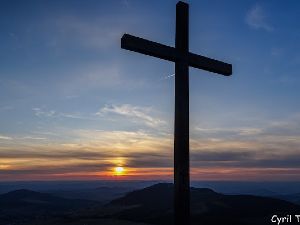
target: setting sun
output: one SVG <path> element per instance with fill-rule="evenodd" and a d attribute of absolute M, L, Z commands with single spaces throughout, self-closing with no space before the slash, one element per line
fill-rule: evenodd
<path fill-rule="evenodd" d="M 124 173 L 124 168 L 122 167 L 115 167 L 114 171 L 115 173 L 115 175 L 123 175 Z"/>

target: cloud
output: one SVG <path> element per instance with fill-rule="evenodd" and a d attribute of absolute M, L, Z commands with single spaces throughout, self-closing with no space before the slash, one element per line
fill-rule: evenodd
<path fill-rule="evenodd" d="M 149 176 L 156 177 L 155 172 L 159 176 L 166 174 L 172 175 L 173 159 L 173 139 L 171 134 L 164 134 L 142 130 L 129 131 L 125 130 L 65 129 L 61 131 L 57 130 L 56 134 L 68 138 L 62 139 L 49 138 L 51 144 L 46 140 L 38 140 L 34 141 L 30 138 L 42 138 L 48 135 L 52 137 L 54 133 L 38 133 L 34 135 L 22 135 L 14 137 L 13 141 L 6 142 L 0 146 L 0 178 L 17 177 L 23 175 L 28 177 L 39 176 L 39 179 L 49 177 L 53 178 L 57 176 L 62 178 L 71 177 L 85 178 L 96 176 L 107 177 L 113 167 L 117 165 L 125 166 L 133 178 L 138 174 L 140 178 Z M 299 155 L 300 137 L 299 127 L 300 123 L 300 115 L 294 115 L 279 121 L 267 121 L 259 127 L 221 127 L 217 128 L 198 126 L 199 137 L 190 138 L 192 176 L 197 178 L 216 179 L 226 177 L 226 179 L 242 179 L 245 174 L 253 179 L 260 177 L 278 178 L 295 177 L 300 167 Z M 130 105 L 112 105 L 103 107 L 103 114 L 114 114 L 130 118 L 127 114 L 131 115 L 132 111 L 142 112 L 146 115 L 150 114 L 153 109 L 145 107 L 134 107 Z M 137 114 L 137 120 L 144 120 L 144 115 Z"/>
<path fill-rule="evenodd" d="M 263 129 L 262 128 L 252 127 L 235 127 L 225 128 L 227 127 L 208 128 L 200 126 L 196 126 L 194 129 L 196 130 L 194 131 L 200 132 L 201 135 L 205 135 L 207 137 L 211 137 L 215 138 L 222 137 L 235 137 L 242 136 L 247 137 L 261 134 L 263 131 Z"/>
<path fill-rule="evenodd" d="M 35 176 L 40 178 L 59 177 L 63 178 L 70 177 L 77 177 L 84 178 L 96 176 L 107 177 L 113 167 L 120 164 L 128 168 L 132 177 L 139 175 L 145 178 L 146 174 L 153 177 L 162 175 L 159 171 L 171 174 L 173 165 L 173 144 L 172 135 L 161 136 L 141 131 L 113 131 L 80 129 L 78 130 L 69 130 L 67 136 L 71 137 L 70 141 L 58 142 L 47 145 L 37 142 L 33 143 L 30 139 L 16 139 L 13 146 L 0 147 L 0 162 L 1 168 L 0 177 L 17 177 L 23 175 L 31 178 Z M 220 178 L 225 173 L 227 178 L 241 178 L 241 170 L 250 174 L 254 180 L 256 176 L 268 176 L 268 172 L 278 172 L 287 176 L 292 176 L 292 171 L 299 167 L 298 147 L 300 143 L 300 136 L 281 138 L 266 134 L 262 137 L 253 135 L 254 139 L 246 140 L 236 138 L 216 140 L 211 138 L 191 139 L 191 157 L 192 175 L 199 178 Z"/>
<path fill-rule="evenodd" d="M 296 149 L 296 151 L 283 154 L 282 151 L 278 151 L 277 149 L 270 149 L 268 150 L 263 148 L 251 149 L 247 151 L 241 148 L 237 150 L 231 150 L 219 149 L 207 151 L 192 151 L 191 156 L 191 164 L 195 167 L 214 167 L 215 165 L 223 167 L 232 168 L 300 168 L 300 163 L 299 154 Z"/>
<path fill-rule="evenodd" d="M 108 151 L 111 151 L 111 153 L 116 155 L 123 156 L 129 154 L 144 152 L 151 153 L 163 150 L 164 151 L 171 150 L 171 136 L 166 136 L 148 133 L 142 130 L 134 131 L 126 131 L 118 130 L 114 131 L 94 130 L 82 130 L 76 130 L 72 131 L 75 139 L 82 140 L 79 143 L 81 148 L 90 149 L 100 149 Z"/>
<path fill-rule="evenodd" d="M 133 168 L 142 168 L 145 162 L 144 168 L 158 168 L 168 166 L 164 162 L 169 166 L 172 161 L 167 159 L 173 155 L 170 152 L 171 141 L 169 137 L 154 136 L 148 133 L 141 131 L 131 132 L 133 131 L 114 131 L 92 130 L 71 130 L 68 135 L 72 137 L 72 142 L 63 141 L 63 143 L 59 142 L 51 141 L 51 145 L 35 142 L 29 139 L 19 140 L 10 145 L 0 147 L 0 178 L 6 179 L 19 177 L 23 175 L 30 178 L 39 177 L 36 179 L 45 179 L 59 175 L 63 178 L 80 176 L 82 178 L 103 176 L 105 178 L 110 174 L 111 169 L 117 165 L 122 164 L 130 170 L 136 170 Z"/>
<path fill-rule="evenodd" d="M 0 140 L 12 140 L 13 138 L 8 136 L 0 135 Z"/>
<path fill-rule="evenodd" d="M 32 108 L 32 109 L 37 117 L 43 117 L 56 118 L 60 118 L 65 117 L 63 118 L 80 119 L 85 119 L 87 120 L 96 119 L 91 116 L 84 116 L 80 114 L 82 113 L 66 113 L 58 112 L 54 110 L 46 110 L 39 108 Z"/>
<path fill-rule="evenodd" d="M 0 135 L 0 140 L 14 140 L 14 142 L 17 142 L 21 140 L 45 140 L 48 139 L 44 137 L 32 136 L 19 136 L 21 137 L 16 136 L 12 137 Z M 0 153 L 1 155 L 1 151 Z"/>
<path fill-rule="evenodd" d="M 257 29 L 263 29 L 267 31 L 272 31 L 273 29 L 274 28 L 270 25 L 268 23 L 266 20 L 266 15 L 264 10 L 261 5 L 257 4 L 249 10 L 246 16 L 246 23 L 251 27 Z"/>
<path fill-rule="evenodd" d="M 48 111 L 45 111 L 40 108 L 34 108 L 31 110 L 33 110 L 35 115 L 39 117 L 42 116 L 48 117 L 52 117 L 56 115 L 56 111 L 52 110 Z"/>
<path fill-rule="evenodd" d="M 92 149 L 88 150 L 84 150 L 81 148 L 77 148 L 77 146 L 62 146 L 56 145 L 52 147 L 48 147 L 35 145 L 31 145 L 30 149 L 25 147 L 24 146 L 22 150 L 18 149 L 14 149 L 14 151 L 11 151 L 11 148 L 7 148 L 1 149 L 0 153 L 1 159 L 10 159 L 13 161 L 18 162 L 26 160 L 30 160 L 38 162 L 39 161 L 48 161 L 57 162 L 62 161 L 60 162 L 71 160 L 95 160 L 104 159 L 105 157 L 114 156 L 108 151 L 93 151 Z"/>
<path fill-rule="evenodd" d="M 227 162 L 240 161 L 249 159 L 254 158 L 255 154 L 254 152 L 236 151 L 211 151 L 207 152 L 193 152 L 191 155 L 191 160 L 195 162 L 199 162 L 203 163 L 203 161 L 206 162 Z"/>
<path fill-rule="evenodd" d="M 25 137 L 21 137 L 20 139 L 35 140 L 46 140 L 48 139 L 44 137 L 30 136 L 23 136 Z"/>
<path fill-rule="evenodd" d="M 100 116 L 108 114 L 114 114 L 124 116 L 128 118 L 131 118 L 134 122 L 141 123 L 142 123 L 150 127 L 158 127 L 165 124 L 166 122 L 158 118 L 153 117 L 149 115 L 152 112 L 151 108 L 141 107 L 137 106 L 133 106 L 129 104 L 124 104 L 120 105 L 105 105 L 101 110 L 95 114 Z"/>

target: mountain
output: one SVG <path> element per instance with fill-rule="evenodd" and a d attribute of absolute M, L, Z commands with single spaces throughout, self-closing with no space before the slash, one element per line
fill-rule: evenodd
<path fill-rule="evenodd" d="M 253 189 L 243 190 L 236 192 L 226 192 L 226 194 L 239 195 L 252 195 L 259 196 L 272 197 L 278 195 L 278 193 L 264 188 L 259 188 L 257 189 Z"/>
<path fill-rule="evenodd" d="M 65 198 L 74 199 L 82 199 L 91 200 L 103 203 L 104 204 L 109 202 L 113 199 L 120 197 L 133 190 L 135 189 L 132 187 L 125 187 L 119 186 L 121 187 L 113 186 L 112 187 L 106 186 L 100 186 L 100 187 L 88 189 L 71 189 L 63 190 L 59 189 L 53 190 L 48 190 L 47 193 L 53 194 L 53 195 Z"/>
<path fill-rule="evenodd" d="M 205 188 L 191 188 L 191 225 L 199 224 L 214 225 L 218 224 L 227 225 L 257 225 L 270 224 L 271 217 L 275 214 L 285 216 L 288 214 L 299 214 L 300 210 L 300 206 L 283 200 L 272 198 L 247 195 L 226 195 L 214 192 L 213 190 Z M 111 216 L 117 218 L 154 224 L 163 224 L 165 225 L 172 224 L 173 216 L 173 184 L 160 183 L 143 189 L 134 191 L 129 193 L 123 197 L 111 201 L 106 207 L 119 209 Z"/>
<path fill-rule="evenodd" d="M 0 195 L 0 224 L 11 224 L 9 223 L 17 224 L 21 221 L 29 221 L 37 219 L 54 217 L 55 216 L 62 215 L 84 208 L 91 207 L 95 207 L 98 203 L 94 201 L 83 200 L 75 199 L 66 199 L 61 197 L 57 197 L 52 195 L 33 191 L 24 189 L 13 191 Z"/>
<path fill-rule="evenodd" d="M 296 193 L 292 194 L 278 195 L 273 196 L 279 199 L 285 200 L 296 204 L 300 205 L 300 193 Z"/>
<path fill-rule="evenodd" d="M 146 224 L 169 225 L 173 224 L 173 184 L 161 183 L 145 188 L 130 192 L 122 197 L 117 198 L 104 206 L 95 201 L 75 199 L 69 199 L 51 194 L 42 193 L 23 189 L 10 192 L 0 195 L 0 225 L 80 225 L 84 224 L 89 225 L 139 225 Z M 271 224 L 270 219 L 273 214 L 284 216 L 289 215 L 299 214 L 300 210 L 300 206 L 283 200 L 266 197 L 260 197 L 248 195 L 229 195 L 221 194 L 207 188 L 191 188 L 191 225 L 205 224 L 206 225 L 256 225 Z M 110 190 L 102 187 L 98 190 L 110 192 Z M 293 223 L 286 224 L 293 225 Z"/>

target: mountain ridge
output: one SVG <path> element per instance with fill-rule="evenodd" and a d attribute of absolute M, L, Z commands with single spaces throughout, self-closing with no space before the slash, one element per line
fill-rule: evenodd
<path fill-rule="evenodd" d="M 52 194 L 43 193 L 25 189 L 21 189 L 13 191 L 0 195 L 0 224 L 45 225 L 71 225 L 88 224 L 95 225 L 108 223 L 109 224 L 140 224 L 173 225 L 173 193 L 174 185 L 171 183 L 159 183 L 148 187 L 132 191 L 121 197 L 114 199 L 104 206 L 100 205 L 93 201 L 85 200 L 68 199 L 56 196 Z M 250 195 L 231 195 L 221 194 L 209 188 L 197 188 L 191 187 L 191 225 L 197 225 L 201 224 L 210 225 L 257 225 L 272 224 L 270 221 L 272 214 L 283 215 L 296 213 L 299 214 L 300 210 L 300 206 L 283 200 L 266 197 Z"/>
<path fill-rule="evenodd" d="M 273 214 L 284 215 L 300 212 L 300 206 L 283 200 L 267 197 L 248 195 L 229 195 L 221 194 L 207 188 L 191 188 L 191 225 L 201 224 L 214 225 L 218 224 L 239 225 L 258 225 L 269 224 Z M 139 190 L 133 191 L 122 197 L 114 200 L 107 204 L 107 207 L 120 207 L 120 211 L 116 212 L 113 216 L 117 218 L 140 222 L 156 224 L 173 224 L 173 184 L 164 184 L 162 183 Z"/>

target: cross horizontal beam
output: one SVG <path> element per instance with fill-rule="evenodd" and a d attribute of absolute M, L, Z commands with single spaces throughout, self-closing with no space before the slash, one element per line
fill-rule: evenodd
<path fill-rule="evenodd" d="M 190 53 L 188 54 L 189 64 L 190 66 L 196 68 L 205 70 L 211 72 L 219 74 L 226 76 L 230 76 L 232 73 L 232 65 L 227 63 L 226 63 L 213 59 L 203 56 L 192 53 Z"/>
<path fill-rule="evenodd" d="M 121 48 L 141 53 L 147 55 L 159 58 L 166 60 L 175 62 L 178 59 L 179 55 L 177 55 L 177 52 L 175 48 L 161 44 L 141 38 L 133 36 L 128 34 L 124 34 L 121 39 Z"/>
<path fill-rule="evenodd" d="M 141 38 L 133 36 L 128 34 L 124 34 L 121 39 L 121 48 L 132 51 L 155 57 L 174 62 L 179 61 L 188 61 L 189 65 L 195 68 L 202 69 L 211 72 L 220 74 L 226 76 L 230 76 L 232 73 L 232 65 L 227 63 L 226 63 L 213 59 L 203 56 L 188 52 L 185 54 L 176 50 L 176 48 L 161 44 Z"/>

